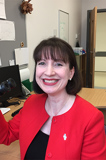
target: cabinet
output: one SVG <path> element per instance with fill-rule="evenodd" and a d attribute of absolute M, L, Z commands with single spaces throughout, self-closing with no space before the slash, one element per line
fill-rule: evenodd
<path fill-rule="evenodd" d="M 78 68 L 82 77 L 82 81 L 83 87 L 86 87 L 86 60 L 87 56 L 86 58 L 86 53 L 81 55 L 76 55 L 76 59 L 78 66 Z"/>

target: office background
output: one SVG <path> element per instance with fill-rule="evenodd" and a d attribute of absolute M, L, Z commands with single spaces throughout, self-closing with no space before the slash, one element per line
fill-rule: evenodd
<path fill-rule="evenodd" d="M 10 21 L 14 22 L 15 26 L 15 41 L 0 41 L 0 56 L 2 64 L 2 66 L 8 66 L 9 64 L 9 60 L 11 60 L 15 58 L 14 51 L 15 48 L 19 48 L 20 47 L 20 43 L 23 41 L 24 42 L 24 46 L 26 46 L 26 28 L 25 15 L 21 14 L 20 11 L 20 7 L 19 7 L 22 2 L 22 0 L 5 0 L 5 4 L 6 16 L 6 20 L 2 20 L 5 21 Z"/>
<path fill-rule="evenodd" d="M 86 40 L 87 20 L 87 10 L 90 10 L 94 8 L 94 6 L 97 6 L 98 9 L 106 8 L 106 4 L 104 0 L 92 0 L 92 2 L 91 4 L 91 0 L 67 0 L 63 1 L 59 0 L 52 0 L 54 1 L 48 0 L 31 0 L 31 2 L 29 2 L 33 4 L 33 9 L 32 14 L 27 14 L 25 17 L 25 21 L 26 25 L 23 31 L 27 30 L 26 31 L 26 44 L 29 49 L 29 61 L 30 77 L 30 81 L 34 80 L 33 79 L 34 64 L 33 57 L 33 51 L 36 46 L 42 39 L 54 36 L 55 33 L 58 37 L 58 10 L 61 10 L 66 12 L 69 13 L 69 42 L 74 48 L 76 41 L 76 34 L 78 34 L 78 38 L 81 46 L 85 49 L 86 49 Z M 10 8 L 15 7 L 12 4 L 12 0 L 9 0 L 9 3 L 8 7 Z M 22 2 L 21 0 L 17 0 L 17 10 L 19 6 L 20 5 L 18 4 Z M 17 13 L 20 14 L 21 19 L 23 16 L 21 13 Z M 9 57 L 6 55 L 8 59 L 11 59 L 13 57 Z M 17 17 L 15 16 L 16 20 L 18 17 L 18 14 Z M 23 22 L 24 22 L 24 18 L 23 17 Z M 7 53 L 3 53 L 4 55 Z"/>

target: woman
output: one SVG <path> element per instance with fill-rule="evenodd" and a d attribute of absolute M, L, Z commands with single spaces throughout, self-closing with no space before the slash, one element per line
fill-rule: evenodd
<path fill-rule="evenodd" d="M 54 37 L 43 41 L 37 46 L 34 52 L 35 68 L 35 73 L 33 82 L 34 90 L 37 94 L 31 95 L 26 101 L 21 111 L 12 120 L 7 123 L 4 119 L 2 113 L 0 116 L 0 120 L 1 124 L 0 129 L 0 143 L 3 143 L 7 145 L 16 140 L 19 139 L 20 142 L 21 160 L 32 160 L 44 159 L 46 160 L 50 159 L 55 160 L 106 160 L 106 147 L 104 127 L 104 121 L 103 114 L 91 104 L 83 99 L 77 95 L 81 88 L 81 81 L 74 53 L 70 45 L 64 41 L 58 38 Z"/>

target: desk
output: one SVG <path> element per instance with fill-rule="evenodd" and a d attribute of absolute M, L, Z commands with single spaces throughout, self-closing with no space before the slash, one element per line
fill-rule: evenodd
<path fill-rule="evenodd" d="M 92 104 L 101 111 L 102 111 L 102 112 L 104 115 L 104 122 L 106 126 L 106 89 L 102 89 L 88 88 L 82 88 L 82 90 L 77 94 Z"/>
<path fill-rule="evenodd" d="M 20 160 L 20 152 L 19 141 L 18 140 L 14 142 L 10 145 L 8 146 L 6 146 L 2 144 L 0 144 L 0 160 Z"/>
<path fill-rule="evenodd" d="M 11 115 L 13 112 L 22 107 L 25 101 L 26 100 L 21 100 L 21 101 L 20 105 L 13 105 L 9 106 L 10 110 L 10 111 L 5 114 L 4 115 L 6 121 L 8 121 L 12 119 L 13 117 Z"/>
<path fill-rule="evenodd" d="M 96 107 L 100 109 L 103 108 L 101 109 L 106 108 L 106 89 L 101 89 L 87 88 L 82 88 L 82 90 L 77 94 L 92 104 Z"/>
<path fill-rule="evenodd" d="M 96 107 L 100 109 L 105 109 L 106 107 L 106 90 L 102 89 L 85 88 L 84 88 L 82 88 L 82 90 L 77 94 L 80 96 L 85 99 L 91 103 Z M 0 146 L 0 160 L 7 160 L 5 159 L 12 160 L 10 159 L 16 160 L 20 160 L 20 154 L 19 141 L 17 141 L 13 142 L 10 146 L 6 146 L 2 144 Z M 23 102 L 22 101 L 20 105 L 15 107 L 14 105 L 9 107 L 12 109 L 7 113 L 4 116 L 7 121 L 11 119 L 12 119 L 11 114 L 13 112 L 19 108 L 21 108 L 22 107 L 25 100 L 22 100 Z"/>

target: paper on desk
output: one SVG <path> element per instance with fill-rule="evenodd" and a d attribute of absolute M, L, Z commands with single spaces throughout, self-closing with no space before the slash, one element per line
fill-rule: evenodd
<path fill-rule="evenodd" d="M 15 58 L 16 64 L 21 65 L 28 64 L 29 60 L 29 54 L 27 46 L 26 48 L 19 48 L 15 49 Z"/>
<path fill-rule="evenodd" d="M 0 109 L 2 113 L 3 114 L 8 113 L 6 112 L 10 111 L 10 108 L 0 108 Z"/>

